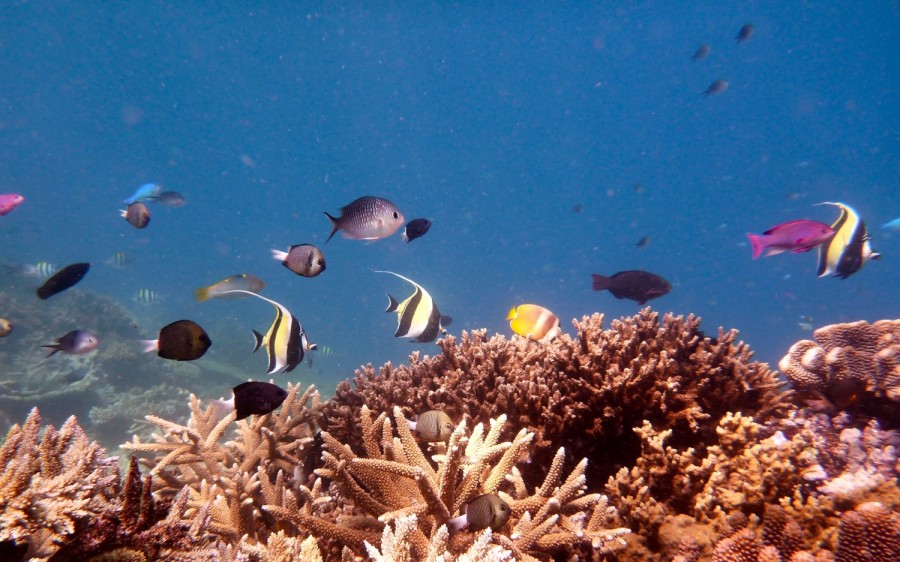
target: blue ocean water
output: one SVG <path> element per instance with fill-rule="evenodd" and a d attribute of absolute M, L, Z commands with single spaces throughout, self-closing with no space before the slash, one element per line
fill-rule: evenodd
<path fill-rule="evenodd" d="M 672 293 L 649 304 L 658 311 L 701 315 L 708 334 L 719 326 L 738 329 L 760 359 L 775 364 L 794 341 L 811 337 L 803 326 L 900 316 L 900 235 L 877 227 L 900 216 L 897 35 L 900 13 L 897 2 L 563 4 L 394 3 L 365 8 L 363 4 L 272 2 L 259 9 L 223 7 L 210 3 L 119 3 L 29 2 L 0 6 L 0 192 L 21 192 L 26 203 L 0 220 L 0 260 L 13 264 L 92 262 L 95 266 L 77 289 L 115 297 L 140 316 L 135 338 L 151 338 L 166 323 L 188 317 L 206 327 L 214 343 L 203 362 L 227 363 L 250 378 L 266 379 L 264 356 L 252 354 L 251 328 L 266 330 L 274 309 L 260 300 L 194 302 L 193 290 L 236 273 L 253 273 L 269 283 L 263 294 L 290 307 L 314 341 L 334 353 L 279 379 L 316 383 L 327 394 L 362 363 L 403 362 L 412 350 L 433 355 L 439 348 L 393 338 L 397 316 L 384 313 L 388 292 L 402 300 L 412 291 L 404 282 L 373 270 L 393 270 L 422 284 L 453 322 L 449 333 L 480 328 L 509 335 L 506 312 L 514 305 L 532 301 L 552 309 L 571 333 L 570 319 L 601 311 L 608 320 L 637 312 L 639 305 L 591 290 L 591 274 L 633 269 L 649 270 L 672 281 Z M 840 201 L 853 206 L 868 223 L 874 248 L 884 256 L 845 280 L 817 278 L 815 252 L 751 260 L 746 235 L 798 217 L 832 223 L 838 212 L 821 201 Z M 366 194 L 387 197 L 410 218 L 429 217 L 435 224 L 425 237 L 406 245 L 397 236 L 371 243 L 333 238 L 325 215 Z M 153 207 L 150 227 L 136 231 L 117 215 L 123 199 L 147 181 L 184 194 L 184 208 Z M 314 280 L 294 276 L 269 255 L 299 242 L 322 246 L 329 269 Z M 142 287 L 158 292 L 163 302 L 141 306 L 130 299 Z M 116 252 L 128 252 L 134 264 L 120 269 L 103 265 Z M 756 25 L 752 39 L 737 45 L 734 35 L 748 21 Z M 717 78 L 729 82 L 727 91 L 706 97 L 699 95 Z M 692 63 L 691 56 L 702 43 L 711 45 L 709 57 Z M 208 389 L 210 397 L 227 394 L 231 380 Z M 24 281 L 0 275 L 0 290 Z M 0 347 L 23 345 L 14 332 Z"/>

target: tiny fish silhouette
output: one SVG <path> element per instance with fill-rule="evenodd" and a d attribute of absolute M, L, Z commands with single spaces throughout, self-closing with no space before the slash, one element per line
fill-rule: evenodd
<path fill-rule="evenodd" d="M 701 60 L 705 58 L 711 53 L 711 48 L 708 44 L 704 44 L 697 48 L 697 49 L 690 59 L 695 62 Z"/>
<path fill-rule="evenodd" d="M 742 43 L 748 41 L 753 35 L 755 31 L 755 27 L 752 23 L 748 23 L 743 25 L 740 29 L 738 33 L 735 37 L 736 43 Z"/>
<path fill-rule="evenodd" d="M 719 94 L 727 90 L 729 84 L 726 80 L 719 79 L 712 82 L 708 88 L 702 92 L 702 96 L 706 97 L 712 94 Z"/>

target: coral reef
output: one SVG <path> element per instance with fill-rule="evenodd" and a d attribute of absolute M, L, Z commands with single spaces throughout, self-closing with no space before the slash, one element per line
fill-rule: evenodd
<path fill-rule="evenodd" d="M 779 368 L 797 389 L 817 393 L 835 407 L 865 412 L 889 423 L 894 427 L 900 426 L 900 320 L 883 320 L 870 324 L 864 321 L 826 326 L 818 329 L 813 334 L 815 341 L 801 340 L 793 345 L 779 363 Z"/>
<path fill-rule="evenodd" d="M 673 430 L 671 441 L 696 447 L 714 438 L 715 422 L 728 410 L 753 413 L 762 421 L 790 409 L 788 394 L 780 392 L 782 382 L 765 364 L 750 361 L 751 353 L 734 331 L 720 332 L 715 340 L 704 336 L 698 318 L 666 315 L 660 324 L 658 314 L 646 308 L 633 317 L 613 321 L 609 330 L 602 329 L 603 316 L 598 314 L 573 322 L 578 337 L 562 335 L 549 342 L 537 342 L 518 336 L 488 338 L 484 330 L 438 340 L 442 354 L 422 359 L 417 353 L 412 354 L 409 364 L 396 367 L 386 363 L 377 374 L 371 365 L 357 371 L 352 383 L 340 383 L 333 398 L 324 405 L 325 427 L 336 439 L 359 449 L 363 446 L 355 429 L 360 407 L 365 403 L 375 411 L 388 411 L 399 405 L 408 417 L 429 409 L 442 409 L 457 421 L 466 415 L 474 423 L 484 423 L 503 412 L 509 419 L 511 433 L 525 428 L 535 434 L 531 465 L 526 468 L 526 480 L 537 481 L 549 465 L 557 447 L 562 446 L 575 458 L 588 457 L 590 478 L 601 481 L 624 465 L 632 465 L 640 451 L 640 442 L 630 429 L 648 420 L 656 428 Z"/>

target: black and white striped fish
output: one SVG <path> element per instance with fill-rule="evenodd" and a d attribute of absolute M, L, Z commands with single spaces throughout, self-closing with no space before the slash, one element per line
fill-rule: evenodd
<path fill-rule="evenodd" d="M 132 300 L 140 304 L 145 305 L 158 304 L 162 300 L 158 292 L 152 289 L 143 288 L 138 290 L 132 298 Z"/>
<path fill-rule="evenodd" d="M 865 224 L 856 211 L 845 204 L 837 202 L 824 202 L 819 205 L 833 205 L 840 208 L 840 214 L 836 222 L 831 227 L 836 232 L 829 242 L 819 246 L 817 276 L 822 277 L 830 275 L 834 277 L 846 278 L 861 269 L 869 259 L 876 260 L 880 259 L 880 254 L 873 251 L 870 243 L 871 237 L 867 232 Z"/>
<path fill-rule="evenodd" d="M 393 275 L 410 283 L 415 287 L 414 293 L 400 303 L 388 293 L 389 304 L 385 312 L 396 312 L 398 316 L 398 327 L 394 337 L 406 337 L 417 343 L 426 343 L 434 341 L 440 333 L 445 333 L 445 328 L 453 320 L 449 317 L 442 316 L 437 306 L 430 295 L 417 283 L 399 274 L 389 271 L 375 271 Z"/>
<path fill-rule="evenodd" d="M 290 372 L 303 360 L 305 351 L 317 349 L 316 344 L 309 343 L 306 333 L 298 321 L 287 308 L 279 303 L 253 292 L 242 290 L 224 291 L 220 294 L 238 293 L 252 295 L 273 305 L 276 309 L 276 315 L 271 326 L 265 335 L 253 330 L 252 331 L 256 339 L 254 352 L 264 346 L 268 356 L 268 375 L 279 371 Z"/>

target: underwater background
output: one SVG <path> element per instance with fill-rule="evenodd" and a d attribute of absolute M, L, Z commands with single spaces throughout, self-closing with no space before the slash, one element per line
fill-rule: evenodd
<path fill-rule="evenodd" d="M 0 223 L 0 316 L 12 320 L 15 331 L 0 340 L 0 421 L 3 431 L 62 385 L 82 383 L 41 411 L 50 424 L 91 411 L 124 403 L 123 396 L 147 407 L 147 388 L 187 406 L 183 388 L 206 398 L 225 396 L 242 379 L 267 380 L 264 352 L 253 353 L 252 329 L 266 331 L 274 310 L 258 300 L 195 302 L 194 290 L 241 272 L 265 279 L 264 295 L 288 306 L 321 349 L 312 362 L 274 380 L 313 383 L 327 396 L 361 364 L 402 363 L 414 349 L 433 356 L 440 348 L 395 338 L 396 316 L 384 313 L 388 292 L 402 300 L 410 286 L 374 270 L 393 270 L 422 284 L 452 321 L 450 334 L 479 328 L 510 335 L 506 315 L 511 306 L 531 301 L 553 310 L 571 335 L 570 319 L 601 311 L 609 319 L 637 313 L 638 304 L 591 290 L 591 274 L 642 268 L 669 279 L 673 291 L 649 304 L 657 311 L 700 315 L 706 332 L 737 327 L 758 358 L 775 366 L 794 341 L 810 337 L 811 326 L 900 316 L 900 234 L 879 227 L 899 216 L 897 32 L 900 12 L 897 2 L 624 4 L 460 3 L 366 4 L 271 2 L 252 9 L 193 3 L 7 2 L 0 9 L 0 192 L 21 193 L 27 200 Z M 798 217 L 832 223 L 838 211 L 822 201 L 846 202 L 864 218 L 880 258 L 845 280 L 816 277 L 816 252 L 752 260 L 746 235 Z M 373 243 L 329 237 L 327 217 L 364 194 L 388 198 L 409 218 L 428 217 L 435 223 L 426 236 L 407 244 L 397 235 Z M 141 353 L 140 339 L 153 339 L 162 325 L 188 318 L 204 326 L 214 345 L 190 367 Z M 94 266 L 78 287 L 44 302 L 33 296 L 40 280 L 16 273 L 21 264 L 85 262 Z M 151 225 L 138 231 L 118 216 L 124 199 L 147 181 L 184 194 L 187 204 L 177 209 L 154 205 Z M 329 268 L 313 280 L 294 276 L 269 255 L 301 242 L 321 247 Z M 73 329 L 92 329 L 100 339 L 98 351 L 84 357 L 46 356 L 40 346 Z M 128 439 L 128 414 L 102 437 L 112 447 Z M 133 299 L 140 289 L 154 290 L 161 302 L 143 305 Z M 735 34 L 748 21 L 756 27 L 752 38 L 737 44 Z M 125 268 L 105 263 L 119 251 L 130 257 Z M 719 79 L 729 82 L 724 92 L 700 95 Z M 707 58 L 690 58 L 703 43 L 712 47 Z"/>

